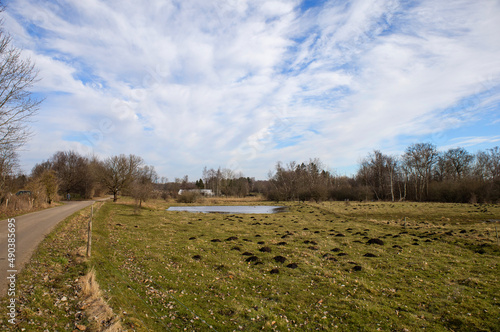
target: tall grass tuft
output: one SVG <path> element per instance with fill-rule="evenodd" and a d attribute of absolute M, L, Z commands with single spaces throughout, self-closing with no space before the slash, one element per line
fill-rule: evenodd
<path fill-rule="evenodd" d="M 112 310 L 103 298 L 99 285 L 97 282 L 96 277 L 95 270 L 92 268 L 86 275 L 80 278 L 81 291 L 84 299 L 82 307 L 84 308 L 88 316 L 92 318 L 93 322 L 92 321 L 93 328 L 97 331 L 116 332 L 123 331 L 119 318 L 115 316 Z"/>

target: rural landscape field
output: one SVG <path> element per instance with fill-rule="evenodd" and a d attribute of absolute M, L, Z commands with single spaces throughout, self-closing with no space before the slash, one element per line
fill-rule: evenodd
<path fill-rule="evenodd" d="M 365 0 L 181 1 L 76 1 L 0 1 L 0 225 L 0 288 L 0 331 L 464 331 L 500 331 L 500 1 Z M 217 213 L 195 212 L 207 205 Z"/>
<path fill-rule="evenodd" d="M 108 205 L 102 208 L 97 230 L 95 264 L 102 288 L 108 293 L 112 307 L 127 314 L 124 318 L 125 326 L 144 330 L 181 329 L 250 330 L 265 328 L 280 330 L 326 330 L 336 328 L 343 330 L 412 330 L 424 328 L 435 330 L 494 330 L 500 326 L 499 296 L 500 291 L 498 258 L 500 251 L 495 241 L 495 226 L 482 222 L 499 214 L 499 206 L 480 206 L 447 204 L 326 203 L 322 204 L 290 204 L 290 212 L 271 215 L 239 215 L 166 213 L 161 205 L 145 211 L 138 218 L 129 205 Z M 408 225 L 404 229 L 404 216 Z"/>
<path fill-rule="evenodd" d="M 89 268 L 94 268 L 103 295 L 125 330 L 146 331 L 182 330 L 193 331 L 275 330 L 410 331 L 425 329 L 436 331 L 495 331 L 500 325 L 499 246 L 495 223 L 485 221 L 499 217 L 499 205 L 480 204 L 357 202 L 286 203 L 289 212 L 273 214 L 209 214 L 165 211 L 175 202 L 150 201 L 138 211 L 131 200 L 124 199 L 119 203 L 101 203 L 94 216 L 93 247 L 90 261 L 82 263 L 66 254 L 84 246 L 87 217 L 78 216 L 68 221 L 43 243 L 27 268 L 20 276 L 21 283 L 31 281 L 21 292 L 30 292 L 31 303 L 27 302 L 23 307 L 19 326 L 73 325 L 78 312 L 83 312 L 81 299 L 69 287 Z M 266 204 L 255 199 L 217 199 L 205 199 L 204 204 L 233 205 Z M 38 315 L 36 307 L 52 296 L 56 296 L 53 315 Z M 65 291 L 69 299 L 65 306 L 57 306 Z M 53 274 L 50 281 L 42 279 L 45 268 Z M 65 239 L 63 246 L 57 247 L 57 239 Z"/>

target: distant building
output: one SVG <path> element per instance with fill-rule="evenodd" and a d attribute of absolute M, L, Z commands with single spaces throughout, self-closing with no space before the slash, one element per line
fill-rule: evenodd
<path fill-rule="evenodd" d="M 211 189 L 180 189 L 178 193 L 180 195 L 187 192 L 193 192 L 201 194 L 201 195 L 210 197 L 214 196 L 214 194 Z"/>

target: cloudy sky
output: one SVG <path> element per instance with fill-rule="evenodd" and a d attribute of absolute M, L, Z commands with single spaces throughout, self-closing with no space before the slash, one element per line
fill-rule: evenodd
<path fill-rule="evenodd" d="M 40 80 L 34 91 L 45 100 L 32 126 L 36 135 L 21 153 L 21 165 L 28 173 L 34 164 L 47 159 L 59 150 L 74 150 L 83 155 L 94 154 L 103 157 L 124 153 L 140 155 L 163 176 L 173 179 L 187 174 L 193 180 L 200 177 L 204 166 L 230 168 L 264 180 L 277 161 L 304 161 L 318 157 L 334 171 L 344 175 L 355 172 L 358 161 L 375 148 L 389 154 L 400 154 L 411 143 L 430 142 L 442 149 L 461 146 L 472 152 L 500 145 L 500 0 L 411 1 L 407 0 L 312 1 L 210 0 L 152 0 L 148 1 L 98 0 L 13 0 L 5 1 L 4 28 L 11 34 L 14 44 L 37 64 Z"/>

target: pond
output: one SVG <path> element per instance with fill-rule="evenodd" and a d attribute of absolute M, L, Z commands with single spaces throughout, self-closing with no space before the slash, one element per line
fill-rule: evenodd
<path fill-rule="evenodd" d="M 274 213 L 287 212 L 289 208 L 282 206 L 173 206 L 169 208 L 168 207 L 167 211 L 181 211 L 199 213 L 215 213 L 238 214 L 270 214 Z"/>

